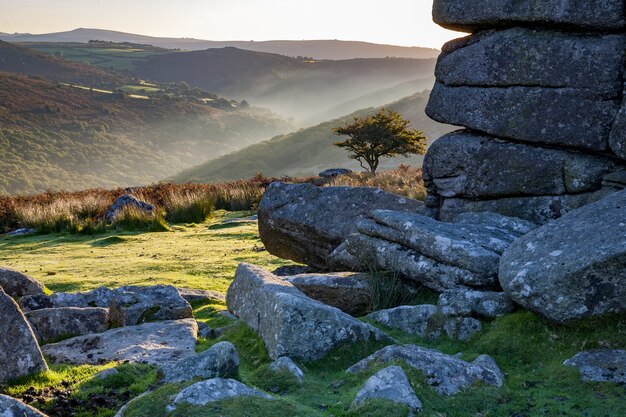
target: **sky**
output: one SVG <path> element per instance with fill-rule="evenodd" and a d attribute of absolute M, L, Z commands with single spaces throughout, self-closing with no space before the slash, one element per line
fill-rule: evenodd
<path fill-rule="evenodd" d="M 421 46 L 439 48 L 446 41 L 463 35 L 440 28 L 431 21 L 432 0 L 170 0 L 0 0 L 0 32 L 11 33 L 44 33 L 65 31 L 81 27 L 114 30 L 153 36 L 198 38 L 208 40 L 273 40 L 330 39 L 353 40 L 408 46 Z"/>

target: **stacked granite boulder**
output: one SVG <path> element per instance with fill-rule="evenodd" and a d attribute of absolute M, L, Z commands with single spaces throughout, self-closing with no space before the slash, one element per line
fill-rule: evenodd
<path fill-rule="evenodd" d="M 437 79 L 426 112 L 434 120 L 467 128 L 441 137 L 431 146 L 424 160 L 424 177 L 429 194 L 425 204 L 438 210 L 440 219 L 447 221 L 467 211 L 491 211 L 540 223 L 545 223 L 624 187 L 623 183 L 614 181 L 626 167 L 626 102 L 624 98 L 624 63 L 626 55 L 625 8 L 623 0 L 599 0 L 588 2 L 573 0 L 551 0 L 540 2 L 525 0 L 434 0 L 433 19 L 443 27 L 472 32 L 470 36 L 449 42 L 444 46 L 436 68 Z"/>

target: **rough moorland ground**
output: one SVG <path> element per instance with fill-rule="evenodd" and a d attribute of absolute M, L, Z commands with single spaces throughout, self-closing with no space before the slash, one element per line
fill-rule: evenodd
<path fill-rule="evenodd" d="M 245 399 L 229 400 L 205 407 L 181 407 L 169 415 L 165 409 L 171 396 L 180 390 L 181 384 L 159 385 L 155 369 L 145 365 L 71 366 L 53 366 L 50 372 L 18 381 L 0 389 L 13 396 L 36 399 L 34 404 L 47 411 L 50 416 L 109 417 L 128 399 L 149 388 L 157 390 L 130 405 L 126 415 L 132 417 L 195 416 L 399 416 L 408 414 L 408 410 L 385 403 L 373 403 L 360 410 L 350 410 L 350 404 L 363 382 L 380 368 L 358 375 L 347 374 L 343 370 L 381 346 L 376 344 L 363 344 L 339 349 L 320 361 L 302 364 L 306 374 L 304 384 L 300 386 L 286 375 L 273 375 L 268 368 L 270 361 L 260 340 L 246 326 L 238 325 L 216 340 L 200 340 L 196 349 L 203 350 L 222 340 L 229 340 L 236 345 L 242 360 L 238 379 L 276 396 L 277 400 Z M 561 365 L 563 361 L 581 350 L 603 347 L 626 349 L 626 316 L 590 320 L 567 326 L 551 325 L 529 312 L 517 312 L 485 324 L 483 331 L 467 343 L 447 340 L 430 342 L 394 331 L 388 332 L 402 342 L 437 348 L 449 354 L 463 352 L 463 358 L 470 360 L 483 353 L 492 355 L 507 375 L 506 384 L 501 388 L 477 386 L 452 397 L 441 397 L 426 383 L 423 375 L 405 367 L 414 389 L 425 406 L 420 415 L 438 417 L 472 416 L 581 416 L 606 417 L 626 415 L 626 388 L 614 384 L 581 382 L 577 370 Z M 2 264 L 24 271 L 41 280 L 52 291 L 74 291 L 109 285 L 170 283 L 178 286 L 225 291 L 239 261 L 249 262 L 272 268 L 286 263 L 262 251 L 255 223 L 222 223 L 245 213 L 220 213 L 204 224 L 176 226 L 173 232 L 104 234 L 95 236 L 49 235 L 15 238 L 0 238 L 0 259 Z M 226 326 L 230 320 L 216 313 L 226 307 L 219 303 L 193 305 L 196 317 L 213 327 Z M 103 380 L 94 380 L 92 375 L 109 366 L 117 366 L 120 373 Z M 413 303 L 435 302 L 434 293 L 423 292 Z"/>

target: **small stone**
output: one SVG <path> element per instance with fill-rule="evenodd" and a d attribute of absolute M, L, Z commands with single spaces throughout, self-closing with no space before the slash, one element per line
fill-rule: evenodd
<path fill-rule="evenodd" d="M 175 287 L 162 285 L 148 287 L 134 286 L 128 286 L 120 288 L 115 291 L 115 295 L 111 298 L 109 306 L 109 311 L 111 323 L 116 326 L 126 326 L 155 321 L 174 320 L 189 318 L 193 317 L 192 309 L 189 303 L 183 298 Z"/>
<path fill-rule="evenodd" d="M 274 398 L 255 389 L 253 389 L 235 380 L 231 379 L 214 378 L 196 383 L 184 389 L 176 395 L 171 405 L 166 408 L 168 412 L 173 412 L 178 404 L 187 404 L 199 406 L 204 406 L 208 404 L 230 398 L 243 397 L 258 397 L 269 400 Z"/>
<path fill-rule="evenodd" d="M 474 316 L 490 318 L 496 318 L 513 312 L 515 308 L 513 301 L 503 292 L 481 291 L 475 291 L 467 289 L 453 289 L 447 290 L 440 294 L 438 304 L 441 310 L 442 314 L 449 316 Z"/>
<path fill-rule="evenodd" d="M 109 368 L 96 374 L 93 378 L 99 380 L 105 379 L 111 376 L 117 375 L 120 373 L 117 369 L 113 368 Z"/>
<path fill-rule="evenodd" d="M 288 372 L 295 377 L 299 384 L 303 384 L 304 374 L 302 369 L 291 359 L 284 356 L 279 358 L 270 364 L 270 369 L 275 372 L 284 371 Z"/>
<path fill-rule="evenodd" d="M 2 288 L 6 294 L 16 299 L 29 295 L 44 295 L 44 289 L 43 285 L 35 279 L 28 276 L 20 272 L 6 268 L 0 268 L 0 288 Z"/>
<path fill-rule="evenodd" d="M 225 295 L 216 291 L 202 290 L 182 288 L 177 288 L 179 292 L 183 299 L 190 303 L 202 301 L 208 302 L 213 301 L 222 303 L 225 302 Z"/>
<path fill-rule="evenodd" d="M 225 341 L 216 344 L 209 349 L 194 356 L 188 357 L 174 364 L 161 367 L 164 374 L 164 382 L 183 382 L 198 378 L 206 379 L 218 377 L 233 377 L 237 375 L 239 364 L 239 359 L 237 351 L 234 345 Z"/>
<path fill-rule="evenodd" d="M 14 398 L 10 397 L 6 395 L 0 394 L 0 416 L 3 417 L 47 417 L 47 416 L 34 408 Z"/>
<path fill-rule="evenodd" d="M 353 408 L 363 405 L 369 401 L 379 399 L 388 400 L 397 403 L 405 405 L 413 412 L 421 410 L 422 406 L 421 402 L 416 395 L 405 373 L 401 367 L 397 366 L 390 366 L 378 372 L 373 376 L 369 378 L 357 394 L 351 406 Z"/>

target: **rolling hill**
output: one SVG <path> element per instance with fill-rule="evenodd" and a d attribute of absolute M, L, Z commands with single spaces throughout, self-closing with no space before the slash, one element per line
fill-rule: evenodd
<path fill-rule="evenodd" d="M 292 125 L 269 111 L 252 108 L 245 110 L 223 111 L 204 105 L 165 97 L 161 99 L 134 99 L 122 94 L 108 94 L 94 90 L 76 88 L 38 79 L 0 72 L 0 194 L 34 193 L 49 190 L 74 190 L 96 187 L 126 186 L 150 183 L 192 166 L 292 129 Z"/>
<path fill-rule="evenodd" d="M 379 58 L 390 57 L 413 58 L 436 58 L 440 52 L 436 49 L 416 47 L 407 47 L 351 41 L 327 40 L 310 40 L 298 41 L 282 40 L 257 42 L 253 41 L 213 41 L 185 38 L 172 38 L 154 37 L 107 30 L 79 28 L 71 31 L 45 34 L 8 34 L 0 33 L 0 39 L 11 42 L 78 42 L 83 43 L 93 40 L 99 40 L 115 42 L 128 42 L 152 45 L 170 49 L 199 50 L 214 48 L 235 47 L 252 51 L 265 52 L 295 57 L 300 56 L 312 57 L 318 59 L 330 59 L 339 60 L 357 58 Z"/>
<path fill-rule="evenodd" d="M 294 176 L 315 174 L 327 168 L 344 167 L 357 170 L 361 169 L 356 161 L 350 159 L 345 151 L 333 145 L 339 138 L 332 133 L 331 129 L 350 121 L 354 117 L 373 113 L 375 108 L 361 110 L 350 115 L 295 132 L 277 137 L 205 163 L 199 166 L 184 171 L 171 178 L 177 182 L 205 182 L 229 180 L 253 177 L 257 172 L 269 176 Z M 424 112 L 429 92 L 425 91 L 405 98 L 393 103 L 388 106 L 404 115 L 404 117 L 412 121 L 412 126 L 423 131 L 431 141 L 456 128 L 438 123 L 428 118 Z M 421 166 L 421 156 L 408 159 L 401 158 L 381 160 L 381 168 L 392 168 L 403 162 Z"/>

